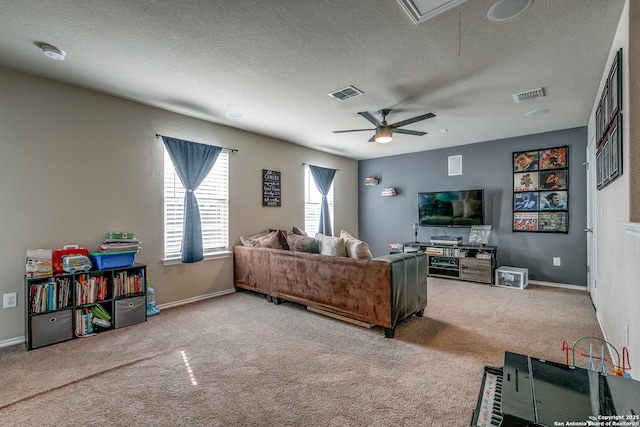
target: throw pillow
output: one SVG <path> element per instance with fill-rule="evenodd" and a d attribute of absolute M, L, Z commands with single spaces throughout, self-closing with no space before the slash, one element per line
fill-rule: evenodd
<path fill-rule="evenodd" d="M 243 245 L 246 246 L 260 246 L 259 241 L 260 240 L 270 235 L 272 233 L 268 230 L 266 230 L 262 232 L 251 236 L 241 236 L 240 239 Z"/>
<path fill-rule="evenodd" d="M 348 257 L 348 255 L 346 251 L 344 239 L 336 237 L 331 236 L 327 236 L 320 233 L 316 233 L 315 239 L 318 244 L 319 249 L 319 253 L 323 255 Z"/>
<path fill-rule="evenodd" d="M 318 244 L 314 238 L 300 235 L 292 233 L 288 233 L 286 237 L 289 249 L 293 251 L 315 253 L 319 253 L 319 249 Z"/>
<path fill-rule="evenodd" d="M 367 243 L 354 237 L 344 230 L 341 230 L 340 237 L 345 240 L 345 246 L 347 253 L 350 258 L 359 259 L 372 259 L 372 254 L 369 247 Z"/>
<path fill-rule="evenodd" d="M 277 230 L 267 237 L 263 239 L 259 240 L 259 245 L 262 247 L 268 248 L 285 250 L 289 250 L 289 247 L 287 243 L 287 240 L 284 234 L 281 230 Z"/>
<path fill-rule="evenodd" d="M 308 234 L 303 229 L 294 226 L 292 229 L 292 232 L 298 235 L 299 235 L 303 236 L 308 237 Z"/>

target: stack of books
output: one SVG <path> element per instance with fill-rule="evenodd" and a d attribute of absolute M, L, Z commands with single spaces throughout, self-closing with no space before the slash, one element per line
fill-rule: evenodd
<path fill-rule="evenodd" d="M 108 238 L 100 245 L 99 250 L 101 252 L 114 252 L 135 251 L 139 251 L 141 248 L 141 242 L 139 239 L 135 238 L 133 233 L 109 233 Z"/>
<path fill-rule="evenodd" d="M 365 177 L 364 184 L 367 185 L 378 185 L 379 181 L 376 177 L 367 177 L 366 179 Z"/>
<path fill-rule="evenodd" d="M 381 193 L 382 196 L 385 197 L 396 196 L 397 194 L 396 189 L 394 188 L 385 188 Z"/>

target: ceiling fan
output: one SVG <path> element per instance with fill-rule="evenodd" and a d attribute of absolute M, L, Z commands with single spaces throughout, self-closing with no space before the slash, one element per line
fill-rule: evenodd
<path fill-rule="evenodd" d="M 390 109 L 382 109 L 377 112 L 382 116 L 382 121 L 379 120 L 370 113 L 365 111 L 357 113 L 376 126 L 375 129 L 357 129 L 333 131 L 333 133 L 339 133 L 365 131 L 375 130 L 375 133 L 369 142 L 387 143 L 392 141 L 392 136 L 394 132 L 404 134 L 419 136 L 425 135 L 425 132 L 403 129 L 397 129 L 403 126 L 434 117 L 436 116 L 432 112 L 391 124 L 387 124 L 386 117 L 392 110 Z"/>

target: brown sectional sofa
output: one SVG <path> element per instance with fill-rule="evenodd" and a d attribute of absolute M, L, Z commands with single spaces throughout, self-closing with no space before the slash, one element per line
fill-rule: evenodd
<path fill-rule="evenodd" d="M 290 301 L 382 327 L 387 337 L 393 337 L 398 323 L 413 314 L 421 317 L 427 304 L 426 255 L 422 252 L 387 255 L 367 260 L 277 249 L 247 246 L 234 246 L 234 285 L 238 290 L 245 289 L 265 294 L 268 299 L 278 303 L 282 300 Z"/>

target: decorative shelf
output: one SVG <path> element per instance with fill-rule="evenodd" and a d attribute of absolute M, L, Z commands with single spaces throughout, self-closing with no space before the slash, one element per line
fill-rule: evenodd
<path fill-rule="evenodd" d="M 372 185 L 378 185 L 379 183 L 379 182 L 378 178 L 374 177 L 367 177 L 366 179 L 365 177 L 364 184 L 367 186 Z"/>
<path fill-rule="evenodd" d="M 381 192 L 381 196 L 384 197 L 392 197 L 397 195 L 397 192 L 396 188 L 386 188 Z"/>

